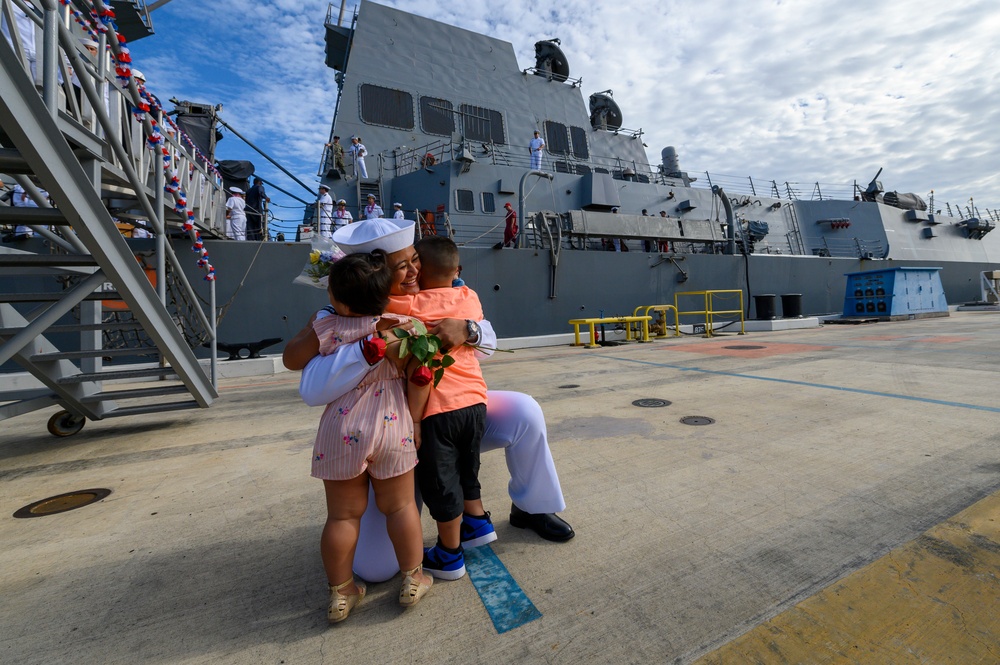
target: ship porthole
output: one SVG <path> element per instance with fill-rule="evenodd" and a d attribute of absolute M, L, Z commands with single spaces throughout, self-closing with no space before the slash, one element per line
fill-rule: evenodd
<path fill-rule="evenodd" d="M 500 291 L 501 288 L 499 284 L 495 284 L 492 289 L 496 292 Z"/>

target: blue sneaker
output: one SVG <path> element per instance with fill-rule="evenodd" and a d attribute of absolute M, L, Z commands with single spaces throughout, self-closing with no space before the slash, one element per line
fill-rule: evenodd
<path fill-rule="evenodd" d="M 461 548 L 458 553 L 453 554 L 446 551 L 438 543 L 433 547 L 424 549 L 423 566 L 424 571 L 435 578 L 447 580 L 457 580 L 464 576 L 466 572 L 464 561 L 464 552 Z"/>
<path fill-rule="evenodd" d="M 490 513 L 486 512 L 485 519 L 471 516 L 467 514 L 463 514 L 460 529 L 461 545 L 466 548 L 472 548 L 481 546 L 497 540 L 497 536 L 490 518 Z"/>

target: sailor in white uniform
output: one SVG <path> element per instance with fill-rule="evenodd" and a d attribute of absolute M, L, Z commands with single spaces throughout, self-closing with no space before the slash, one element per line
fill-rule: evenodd
<path fill-rule="evenodd" d="M 544 416 L 537 402 L 527 394 L 504 391 L 489 391 L 486 424 L 481 451 L 503 448 L 511 478 L 507 488 L 512 500 L 510 519 L 512 526 L 531 529 L 547 540 L 563 542 L 576 535 L 571 527 L 555 514 L 566 509 L 558 477 L 548 445 Z M 304 367 L 300 383 L 300 396 L 311 406 L 325 405 L 353 389 L 372 368 L 364 358 L 359 345 L 349 345 L 328 356 L 316 356 Z M 398 565 L 385 528 L 385 520 L 375 507 L 372 496 L 361 522 L 361 530 L 354 562 L 354 570 L 362 578 L 371 582 L 386 581 L 398 572 Z M 496 348 L 496 336 L 488 320 L 479 322 L 478 339 L 470 340 L 486 348 Z M 376 235 L 359 245 L 365 252 L 377 247 L 381 237 Z M 344 243 L 338 243 L 346 252 L 352 249 Z M 469 342 L 470 332 L 462 336 Z"/>
<path fill-rule="evenodd" d="M 397 202 L 393 204 L 394 211 L 393 218 L 395 219 L 399 219 L 401 220 L 406 218 L 402 209 L 402 204 Z"/>
<path fill-rule="evenodd" d="M 367 195 L 367 204 L 363 210 L 363 215 L 364 219 L 376 219 L 384 217 L 384 210 L 376 203 L 376 197 L 372 194 Z"/>
<path fill-rule="evenodd" d="M 329 193 L 329 188 L 325 185 L 319 185 L 320 196 L 318 197 L 317 204 L 319 208 L 320 234 L 326 237 L 332 237 L 333 201 Z"/>
<path fill-rule="evenodd" d="M 364 179 L 368 178 L 364 157 L 368 154 L 366 148 L 360 141 L 360 137 L 354 135 L 351 139 L 352 144 L 348 150 L 354 158 L 355 166 L 355 176 L 359 176 Z"/>
<path fill-rule="evenodd" d="M 244 192 L 241 188 L 233 186 L 228 189 L 233 195 L 226 201 L 226 210 L 227 226 L 226 235 L 232 239 L 241 241 L 246 240 L 246 222 Z"/>
<path fill-rule="evenodd" d="M 529 142 L 530 162 L 530 168 L 533 170 L 541 170 L 541 166 L 542 152 L 545 146 L 544 140 L 540 138 L 539 131 L 535 129 L 533 139 Z"/>
<path fill-rule="evenodd" d="M 333 219 L 334 231 L 353 222 L 353 217 L 350 211 L 346 207 L 346 199 L 339 199 L 337 203 L 337 208 L 333 213 Z"/>

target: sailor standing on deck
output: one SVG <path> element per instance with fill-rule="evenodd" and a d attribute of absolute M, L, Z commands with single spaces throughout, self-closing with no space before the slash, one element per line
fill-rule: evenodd
<path fill-rule="evenodd" d="M 233 186 L 228 189 L 232 195 L 227 201 L 226 206 L 226 210 L 227 226 L 226 235 L 232 239 L 241 241 L 246 240 L 246 221 L 244 193 L 241 188 Z"/>
<path fill-rule="evenodd" d="M 401 203 L 397 202 L 393 204 L 394 211 L 393 218 L 401 220 L 406 218 L 403 211 Z"/>
<path fill-rule="evenodd" d="M 376 202 L 375 194 L 368 194 L 367 199 L 367 204 L 363 210 L 363 219 L 376 219 L 384 217 L 384 211 Z"/>
<path fill-rule="evenodd" d="M 540 138 L 540 134 L 538 130 L 535 130 L 533 139 L 529 142 L 530 164 L 530 168 L 533 170 L 541 170 L 541 166 L 542 152 L 545 146 L 544 141 Z"/>
<path fill-rule="evenodd" d="M 359 176 L 364 179 L 368 178 L 364 157 L 368 154 L 365 147 L 358 136 L 353 136 L 351 139 L 352 144 L 349 149 L 355 161 L 355 176 Z"/>
<path fill-rule="evenodd" d="M 339 199 L 337 203 L 337 210 L 333 211 L 334 230 L 335 230 L 353 222 L 353 217 L 350 211 L 346 210 L 346 199 Z"/>
<path fill-rule="evenodd" d="M 319 210 L 320 234 L 326 237 L 332 237 L 333 207 L 333 202 L 332 198 L 329 194 L 329 187 L 325 185 L 319 185 L 319 189 L 320 195 L 317 201 L 317 205 Z"/>

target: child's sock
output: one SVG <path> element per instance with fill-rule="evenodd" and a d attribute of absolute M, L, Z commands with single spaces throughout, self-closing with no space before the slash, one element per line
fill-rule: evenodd
<path fill-rule="evenodd" d="M 450 554 L 458 554 L 464 550 L 460 544 L 458 548 L 449 548 L 443 545 L 439 537 L 437 543 L 438 548 Z"/>
<path fill-rule="evenodd" d="M 480 515 L 474 515 L 467 512 L 463 514 L 471 518 L 479 520 L 483 520 L 485 521 L 489 519 L 487 515 L 485 513 Z"/>

